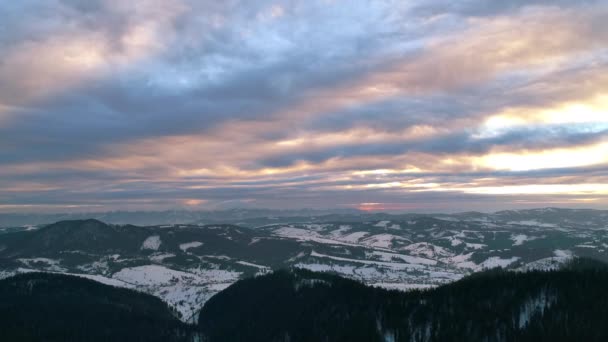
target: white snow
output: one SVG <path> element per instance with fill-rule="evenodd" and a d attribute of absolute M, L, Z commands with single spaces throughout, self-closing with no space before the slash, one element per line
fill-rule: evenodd
<path fill-rule="evenodd" d="M 152 235 L 154 236 L 150 236 L 142 243 L 141 250 L 154 250 L 154 251 L 158 250 L 162 242 L 161 241 L 160 236 L 156 235 Z"/>
<path fill-rule="evenodd" d="M 339 228 L 330 232 L 330 235 L 334 237 L 341 237 L 343 234 L 344 233 L 352 229 L 353 228 L 349 225 L 340 225 Z"/>
<path fill-rule="evenodd" d="M 252 238 L 249 244 L 250 245 L 256 244 L 257 243 L 263 239 L 256 237 L 255 237 L 253 238 Z"/>
<path fill-rule="evenodd" d="M 462 244 L 463 242 L 463 241 L 456 238 L 452 238 L 451 241 L 451 246 L 457 246 Z"/>
<path fill-rule="evenodd" d="M 299 263 L 293 266 L 319 272 L 333 272 L 345 277 L 361 281 L 369 285 L 376 285 L 388 288 L 398 288 L 405 289 L 415 286 L 412 284 L 424 284 L 429 286 L 451 282 L 459 279 L 463 277 L 465 273 L 456 273 L 437 266 L 429 265 L 416 265 L 382 262 L 373 262 L 369 261 L 361 263 L 351 259 L 332 257 L 324 259 L 328 261 L 313 263 Z M 326 257 L 316 252 L 313 256 L 320 257 Z"/>
<path fill-rule="evenodd" d="M 499 257 L 494 256 L 489 258 L 482 263 L 478 265 L 478 270 L 485 269 L 490 269 L 498 267 L 500 267 L 504 268 L 510 265 L 520 259 L 519 257 L 514 257 L 507 259 L 502 259 Z"/>
<path fill-rule="evenodd" d="M 351 243 L 355 243 L 366 236 L 370 234 L 367 232 L 360 231 L 360 232 L 351 233 L 351 234 L 345 236 L 339 237 L 340 241 Z"/>
<path fill-rule="evenodd" d="M 78 269 L 87 273 L 104 274 L 108 273 L 109 272 L 109 268 L 108 261 L 103 259 L 91 263 L 77 266 Z"/>
<path fill-rule="evenodd" d="M 159 297 L 179 311 L 183 320 L 189 319 L 195 312 L 201 308 L 205 301 L 215 294 L 238 280 L 241 273 L 232 271 L 213 269 L 190 269 L 183 271 L 171 269 L 158 265 L 147 265 L 129 268 L 124 268 L 112 276 L 112 280 L 121 281 L 139 290 Z"/>
<path fill-rule="evenodd" d="M 342 275 L 353 275 L 355 267 L 351 265 L 339 265 L 331 264 L 309 263 L 298 263 L 293 267 L 306 269 L 317 272 L 328 272 L 332 271 Z"/>
<path fill-rule="evenodd" d="M 386 262 L 367 260 L 346 258 L 327 255 L 322 254 L 312 251 L 310 255 L 311 257 L 324 258 L 341 261 L 355 263 L 370 265 L 374 265 L 383 266 L 396 269 L 416 269 L 424 266 L 420 264 L 406 263 Z"/>
<path fill-rule="evenodd" d="M 361 240 L 361 243 L 368 246 L 380 248 L 389 249 L 393 247 L 394 241 L 405 241 L 403 242 L 410 241 L 402 237 L 390 234 L 376 234 Z"/>
<path fill-rule="evenodd" d="M 268 270 L 270 268 L 267 266 L 261 265 L 253 263 L 242 261 L 237 261 L 236 263 L 246 266 L 254 267 L 260 269 L 264 270 Z"/>
<path fill-rule="evenodd" d="M 363 246 L 381 249 L 390 250 L 396 241 L 405 242 L 411 241 L 400 236 L 389 234 L 379 234 L 368 236 L 369 232 L 360 231 L 351 233 L 347 235 L 340 235 L 353 228 L 349 226 L 340 226 L 340 228 L 332 231 L 326 235 L 320 235 L 317 231 L 300 228 L 296 228 L 291 226 L 286 226 L 273 231 L 273 235 L 293 239 L 300 241 L 311 241 L 326 244 L 353 246 Z"/>
<path fill-rule="evenodd" d="M 149 255 L 149 259 L 155 262 L 161 263 L 163 262 L 165 258 L 175 257 L 175 254 L 171 253 L 156 253 L 150 256 Z"/>
<path fill-rule="evenodd" d="M 182 252 L 187 252 L 188 249 L 193 248 L 199 247 L 203 245 L 203 243 L 198 241 L 194 241 L 192 242 L 184 243 L 179 245 L 180 250 L 184 251 Z"/>
<path fill-rule="evenodd" d="M 489 218 L 487 217 L 480 217 L 478 218 L 469 219 L 466 221 L 477 222 L 491 222 Z"/>
<path fill-rule="evenodd" d="M 14 273 L 16 272 L 6 271 L 1 271 L 0 269 L 0 280 L 3 279 L 10 277 L 16 274 Z"/>
<path fill-rule="evenodd" d="M 42 267 L 42 270 L 46 271 L 55 272 L 67 272 L 67 269 L 60 266 L 62 260 L 58 260 L 38 257 L 39 258 L 20 258 L 16 260 L 28 267 L 38 269 Z"/>
<path fill-rule="evenodd" d="M 342 245 L 351 246 L 358 246 L 358 244 L 350 243 L 349 240 L 354 233 L 349 235 L 345 237 L 337 238 L 331 238 L 323 237 L 316 232 L 300 228 L 288 227 L 283 227 L 278 229 L 273 232 L 274 235 L 286 238 L 294 239 L 300 241 L 311 241 L 320 243 L 325 244 Z"/>
<path fill-rule="evenodd" d="M 406 283 L 391 283 L 379 282 L 381 283 L 376 283 L 368 284 L 374 287 L 378 287 L 391 290 L 407 291 L 419 289 L 430 289 L 438 286 L 434 284 L 426 284 L 412 283 L 414 284 Z"/>
<path fill-rule="evenodd" d="M 561 250 L 557 249 L 559 250 L 554 250 L 554 255 L 557 257 L 564 257 L 569 258 L 573 256 L 573 253 L 569 250 Z"/>
<path fill-rule="evenodd" d="M 549 223 L 546 223 L 540 222 L 536 220 L 525 220 L 521 221 L 511 221 L 507 222 L 507 224 L 516 225 L 528 226 L 541 227 L 548 228 L 557 227 L 557 225 Z"/>
<path fill-rule="evenodd" d="M 380 221 L 373 226 L 375 227 L 386 228 L 389 223 L 390 225 L 390 221 Z"/>
<path fill-rule="evenodd" d="M 466 254 L 462 254 L 447 258 L 441 260 L 447 264 L 451 264 L 458 268 L 469 269 L 477 269 L 478 266 L 472 261 L 470 259 L 473 254 L 473 252 Z"/>
<path fill-rule="evenodd" d="M 561 251 L 554 251 L 555 256 L 553 257 L 543 258 L 526 264 L 518 269 L 518 271 L 527 271 L 538 270 L 545 271 L 556 270 L 558 269 L 572 258 L 572 255 L 562 254 Z"/>
<path fill-rule="evenodd" d="M 524 302 L 520 310 L 518 324 L 519 329 L 525 328 L 528 324 L 533 316 L 538 315 L 542 316 L 546 310 L 552 306 L 558 299 L 553 295 L 548 295 L 545 289 L 539 293 L 537 297 L 531 298 Z"/>
<path fill-rule="evenodd" d="M 134 285 L 115 279 L 110 278 L 99 275 L 86 274 L 74 273 L 65 273 L 63 274 L 70 275 L 85 278 L 96 281 L 103 284 L 118 287 L 128 288 L 132 288 L 135 286 Z"/>
<path fill-rule="evenodd" d="M 433 218 L 440 220 L 452 222 L 459 222 L 460 220 L 456 218 L 448 216 L 436 216 Z"/>
<path fill-rule="evenodd" d="M 524 234 L 519 234 L 517 235 L 512 235 L 510 239 L 513 241 L 514 241 L 513 246 L 519 246 L 523 244 L 523 243 L 527 241 L 531 241 L 536 239 L 536 237 L 530 237 Z"/>
<path fill-rule="evenodd" d="M 128 283 L 141 286 L 145 285 L 149 286 L 154 285 L 166 285 L 176 281 L 181 278 L 193 278 L 192 274 L 167 268 L 159 265 L 146 265 L 130 268 L 125 268 L 114 274 L 112 278 L 121 280 Z"/>
<path fill-rule="evenodd" d="M 400 250 L 408 251 L 410 255 L 421 256 L 428 258 L 433 259 L 441 257 L 449 257 L 453 256 L 453 253 L 442 247 L 426 242 L 417 242 L 419 243 L 414 243 L 401 248 Z"/>
<path fill-rule="evenodd" d="M 214 284 L 221 283 L 232 283 L 238 280 L 241 273 L 233 271 L 216 269 L 205 269 L 200 268 L 196 269 L 190 269 L 189 271 L 196 275 L 202 280 L 206 283 Z"/>
<path fill-rule="evenodd" d="M 488 246 L 487 245 L 478 243 L 467 243 L 469 242 L 465 243 L 467 249 L 472 249 L 476 250 L 483 249 Z"/>
<path fill-rule="evenodd" d="M 391 262 L 397 260 L 403 261 L 407 263 L 417 264 L 432 265 L 436 265 L 438 261 L 429 259 L 417 257 L 401 254 L 385 252 L 378 251 L 366 252 L 366 258 L 371 259 L 377 258 L 381 261 Z"/>
<path fill-rule="evenodd" d="M 309 230 L 314 231 L 322 231 L 329 226 L 332 226 L 329 224 L 318 224 L 314 223 L 316 224 L 304 224 L 303 227 Z"/>

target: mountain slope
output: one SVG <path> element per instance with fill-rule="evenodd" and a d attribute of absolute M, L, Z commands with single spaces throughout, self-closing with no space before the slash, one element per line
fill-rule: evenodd
<path fill-rule="evenodd" d="M 119 226 L 109 225 L 94 219 L 63 221 L 48 225 L 38 230 L 21 232 L 21 239 L 16 239 L 6 246 L 3 254 L 9 255 L 28 256 L 37 255 L 35 256 L 51 255 L 58 252 L 67 251 L 83 250 L 89 253 L 105 253 L 135 251 L 140 248 L 141 240 L 150 234 L 148 229 L 134 226 Z"/>
<path fill-rule="evenodd" d="M 116 288 L 81 278 L 53 274 L 31 273 L 0 280 L 0 340 L 5 341 L 187 341 L 192 332 L 191 328 L 183 324 L 175 318 L 169 308 L 158 298 L 131 290 Z"/>
<path fill-rule="evenodd" d="M 330 217 L 315 217 L 313 222 L 278 222 L 253 229 L 229 224 L 185 225 L 160 225 L 145 227 L 112 225 L 95 220 L 64 221 L 38 228 L 12 229 L 0 235 L 0 278 L 20 273 L 35 271 L 78 274 L 110 284 L 131 288 L 160 297 L 179 312 L 180 318 L 185 321 L 196 321 L 199 308 L 212 296 L 240 279 L 274 270 L 293 267 L 332 272 L 371 285 L 392 289 L 429 288 L 452 282 L 472 273 L 497 266 L 518 270 L 554 269 L 573 257 L 588 257 L 608 261 L 608 231 L 604 211 L 548 209 L 502 212 L 495 214 L 469 213 L 450 215 L 406 215 L 394 216 L 383 214 L 330 216 L 338 220 L 322 221 Z"/>
<path fill-rule="evenodd" d="M 560 271 L 519 273 L 502 271 L 483 272 L 454 283 L 433 290 L 404 293 L 368 287 L 353 281 L 330 275 L 299 270 L 283 271 L 238 282 L 209 300 L 200 313 L 199 327 L 210 341 L 459 341 L 604 341 L 608 339 L 608 326 L 604 323 L 608 313 L 608 270 L 604 267 L 582 267 L 576 264 Z"/>

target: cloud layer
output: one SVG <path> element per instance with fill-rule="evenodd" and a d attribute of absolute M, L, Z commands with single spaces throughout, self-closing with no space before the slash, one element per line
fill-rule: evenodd
<path fill-rule="evenodd" d="M 27 0 L 0 5 L 0 211 L 198 208 L 246 206 L 285 208 L 312 207 L 354 207 L 373 210 L 433 211 L 476 210 L 538 206 L 577 206 L 606 207 L 608 200 L 608 5 L 602 1 L 339 1 L 209 1 Z"/>

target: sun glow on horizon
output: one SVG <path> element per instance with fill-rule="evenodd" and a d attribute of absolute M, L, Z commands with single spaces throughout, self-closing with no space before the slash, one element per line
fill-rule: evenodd
<path fill-rule="evenodd" d="M 482 167 L 498 170 L 521 171 L 561 168 L 582 167 L 604 164 L 608 164 L 608 142 L 588 146 L 565 149 L 554 149 L 537 152 L 531 151 L 523 151 L 516 153 L 499 153 L 473 158 L 473 164 Z"/>
<path fill-rule="evenodd" d="M 494 136 L 513 128 L 538 125 L 576 125 L 587 124 L 582 129 L 586 131 L 599 131 L 608 129 L 608 95 L 601 94 L 594 97 L 586 101 L 576 101 L 563 103 L 553 107 L 543 108 L 511 108 L 497 114 L 492 115 L 486 118 L 476 137 L 480 138 Z M 576 126 L 570 129 L 578 129 Z"/>

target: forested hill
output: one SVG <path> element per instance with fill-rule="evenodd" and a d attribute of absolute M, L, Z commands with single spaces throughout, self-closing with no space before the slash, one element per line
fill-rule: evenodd
<path fill-rule="evenodd" d="M 519 273 L 496 270 L 476 274 L 460 281 L 431 290 L 405 293 L 368 287 L 356 282 L 335 276 L 299 270 L 281 271 L 268 275 L 240 281 L 212 298 L 206 303 L 200 315 L 199 326 L 209 341 L 481 341 L 608 341 L 608 291 L 608 271 L 605 265 L 586 260 L 576 260 L 560 271 Z"/>
<path fill-rule="evenodd" d="M 311 341 L 533 341 L 608 341 L 608 326 L 605 321 L 608 316 L 608 269 L 605 264 L 583 259 L 576 259 L 560 270 L 523 272 L 495 270 L 478 273 L 451 284 L 426 291 L 400 292 L 371 287 L 335 275 L 298 269 L 280 271 L 239 281 L 210 299 L 201 310 L 198 327 L 184 324 L 176 319 L 173 312 L 158 298 L 131 290 L 118 288 L 77 277 L 45 273 L 31 273 L 0 280 L 0 341 L 251 341 L 288 342 Z"/>
<path fill-rule="evenodd" d="M 0 280 L 0 341 L 114 341 L 190 341 L 194 334 L 193 328 L 182 323 L 174 317 L 168 306 L 156 297 L 131 290 L 113 287 L 90 280 L 77 277 L 45 273 L 28 273 Z"/>

